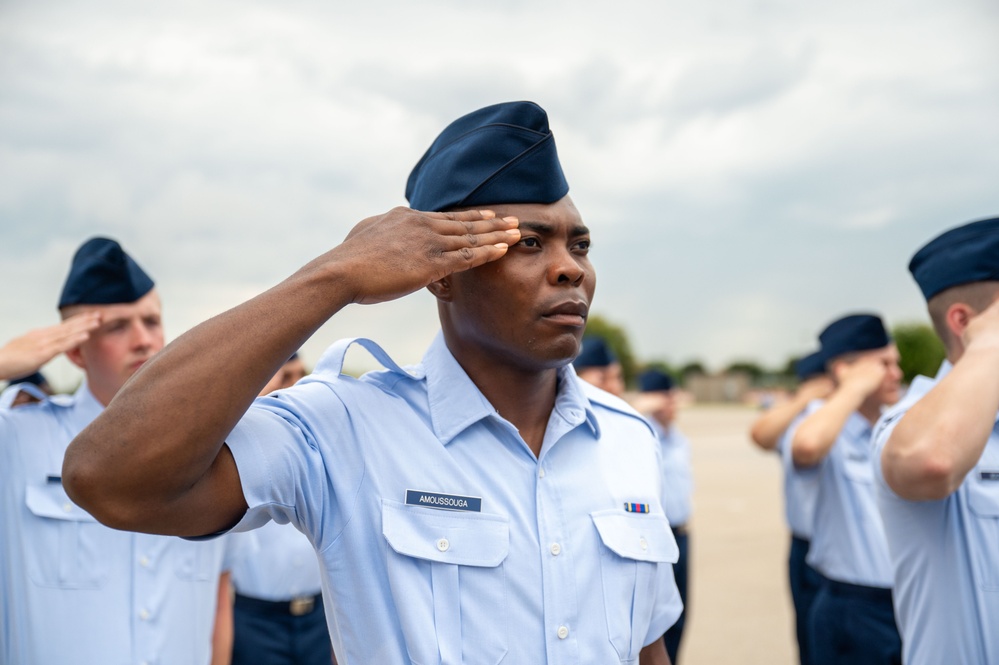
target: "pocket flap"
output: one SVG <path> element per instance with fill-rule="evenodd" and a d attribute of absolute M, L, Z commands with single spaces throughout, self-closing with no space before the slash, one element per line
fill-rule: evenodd
<path fill-rule="evenodd" d="M 30 485 L 26 486 L 26 505 L 30 512 L 37 516 L 52 519 L 82 522 L 97 522 L 95 518 L 71 501 L 60 483 L 52 482 L 44 486 Z"/>
<path fill-rule="evenodd" d="M 640 561 L 676 563 L 679 557 L 679 550 L 667 520 L 664 515 L 623 513 L 614 509 L 590 514 L 604 545 L 622 557 Z"/>
<path fill-rule="evenodd" d="M 843 462 L 843 467 L 844 473 L 848 478 L 857 482 L 870 483 L 874 483 L 874 470 L 872 458 L 865 456 L 857 456 L 855 457 L 844 457 Z"/>
<path fill-rule="evenodd" d="M 977 468 L 970 473 L 967 484 L 968 488 L 968 500 L 971 510 L 979 516 L 999 518 L 999 480 L 991 480 L 993 471 L 983 471 Z M 987 474 L 990 479 L 984 479 Z"/>
<path fill-rule="evenodd" d="M 412 506 L 383 499 L 382 522 L 383 535 L 394 551 L 403 555 L 426 560 L 459 565 L 485 567 L 496 567 L 506 558 L 509 548 L 509 521 L 506 517 L 475 512 L 459 512 Z"/>

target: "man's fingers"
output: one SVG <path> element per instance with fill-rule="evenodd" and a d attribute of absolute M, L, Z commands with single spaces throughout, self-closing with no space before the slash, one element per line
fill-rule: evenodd
<path fill-rule="evenodd" d="M 100 312 L 87 312 L 66 319 L 60 326 L 61 330 L 66 336 L 75 338 L 81 333 L 87 333 L 97 328 L 100 324 Z"/>
<path fill-rule="evenodd" d="M 465 247 L 446 253 L 443 258 L 445 262 L 447 273 L 455 273 L 470 269 L 498 259 L 505 255 L 509 246 L 505 244 L 489 244 L 484 246 L 474 247 Z"/>
<path fill-rule="evenodd" d="M 470 234 L 475 235 L 489 233 L 499 230 L 515 229 L 520 224 L 516 217 L 469 220 L 442 220 L 433 226 L 434 231 L 442 235 L 457 235 L 461 236 Z"/>
<path fill-rule="evenodd" d="M 453 236 L 444 236 L 441 240 L 444 251 L 457 251 L 465 247 L 472 248 L 499 244 L 512 245 L 517 243 L 520 239 L 520 233 L 518 229 L 507 229 L 488 232 L 483 232 L 472 234 L 465 234 Z"/>
<path fill-rule="evenodd" d="M 488 210 L 466 210 L 468 211 L 432 213 L 424 213 L 437 218 L 464 222 L 467 221 L 488 220 L 496 218 L 495 212 Z"/>

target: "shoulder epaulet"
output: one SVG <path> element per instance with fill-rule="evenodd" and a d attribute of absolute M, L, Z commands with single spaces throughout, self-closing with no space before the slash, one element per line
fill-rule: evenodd
<path fill-rule="evenodd" d="M 413 379 L 414 374 L 402 368 L 375 342 L 366 338 L 346 338 L 337 341 L 325 351 L 318 362 L 312 375 L 329 379 L 335 378 L 342 375 L 344 362 L 347 351 L 355 344 L 365 349 L 384 367 L 391 372 Z"/>
<path fill-rule="evenodd" d="M 626 401 L 590 384 L 584 380 L 577 379 L 585 396 L 592 404 L 635 419 L 643 424 L 653 435 L 657 435 L 648 420 L 639 413 Z"/>

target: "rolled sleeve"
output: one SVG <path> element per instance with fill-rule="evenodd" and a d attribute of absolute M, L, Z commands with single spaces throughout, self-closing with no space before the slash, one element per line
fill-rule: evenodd
<path fill-rule="evenodd" d="M 226 439 L 236 464 L 248 510 L 234 530 L 243 531 L 259 527 L 270 520 L 283 524 L 289 522 L 308 535 L 318 549 L 322 547 L 321 541 L 330 534 L 326 527 L 343 523 L 333 515 L 338 509 L 335 499 L 334 480 L 329 468 L 333 444 L 341 443 L 343 424 L 348 421 L 346 410 L 329 385 L 317 381 L 307 383 L 257 399 Z M 341 476 L 349 473 L 351 464 L 344 462 Z"/>

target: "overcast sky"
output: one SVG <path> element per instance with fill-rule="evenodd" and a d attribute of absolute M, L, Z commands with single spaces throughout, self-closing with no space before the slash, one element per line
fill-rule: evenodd
<path fill-rule="evenodd" d="M 999 8 L 987 0 L 850 0 L 822 3 L 759 0 L 607 2 L 281 2 L 0 2 L 0 282 L 0 341 L 57 320 L 55 306 L 73 251 L 86 237 L 115 236 L 159 283 L 169 338 L 265 289 L 341 240 L 356 221 L 402 203 L 407 173 L 443 126 L 469 110 L 500 101 L 529 98 L 547 109 L 573 197 L 592 231 L 598 286 L 593 311 L 627 327 L 640 359 L 703 360 L 713 369 L 745 357 L 774 365 L 811 348 L 822 325 L 848 311 L 877 310 L 891 323 L 925 319 L 922 300 L 905 267 L 915 249 L 945 228 L 999 212 Z M 390 305 L 348 308 L 321 330 L 303 349 L 309 365 L 338 336 L 371 336 L 403 362 L 416 362 L 438 327 L 432 298 L 423 292 Z M 49 368 L 59 383 L 73 379 L 71 370 L 57 363 Z"/>

